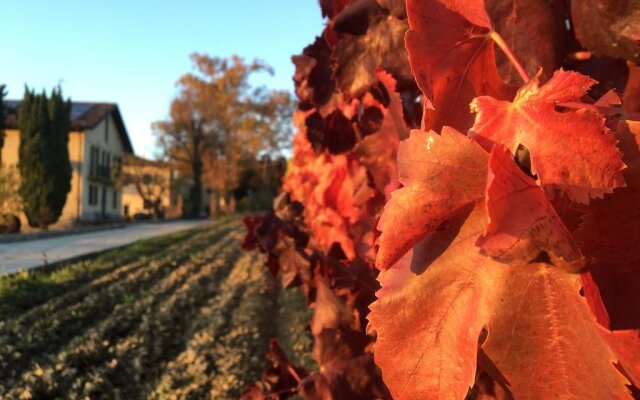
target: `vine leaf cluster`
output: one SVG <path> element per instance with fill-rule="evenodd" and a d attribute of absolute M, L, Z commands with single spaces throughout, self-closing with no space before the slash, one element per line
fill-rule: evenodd
<path fill-rule="evenodd" d="M 640 302 L 636 301 L 640 285 L 640 131 L 639 104 L 640 4 L 598 0 L 598 16 L 580 2 L 413 0 L 324 0 L 319 3 L 329 21 L 321 36 L 294 58 L 296 93 L 300 100 L 295 120 L 294 154 L 273 212 L 248 217 L 245 247 L 267 253 L 266 266 L 288 286 L 301 286 L 314 313 L 310 326 L 318 372 L 300 372 L 272 348 L 270 374 L 246 392 L 246 398 L 285 398 L 296 393 L 311 399 L 343 398 L 448 399 L 632 399 L 640 394 Z M 605 21 L 603 31 L 594 21 Z"/>

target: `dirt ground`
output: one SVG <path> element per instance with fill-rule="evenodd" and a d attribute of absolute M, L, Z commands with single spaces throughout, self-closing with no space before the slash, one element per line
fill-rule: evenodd
<path fill-rule="evenodd" d="M 11 275 L 0 280 L 0 399 L 234 399 L 248 385 L 258 379 L 265 364 L 264 355 L 270 337 L 278 337 L 291 360 L 313 370 L 313 362 L 310 358 L 311 339 L 306 329 L 309 315 L 299 292 L 279 288 L 263 266 L 261 254 L 240 252 L 239 248 L 244 232 L 239 216 L 218 221 L 213 227 L 184 232 L 135 244 L 59 270 Z"/>

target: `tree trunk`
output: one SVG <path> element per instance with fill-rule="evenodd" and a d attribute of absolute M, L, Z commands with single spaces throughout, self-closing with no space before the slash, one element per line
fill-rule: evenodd
<path fill-rule="evenodd" d="M 225 190 L 224 195 L 225 202 L 226 206 L 225 213 L 228 214 L 235 212 L 235 200 L 233 196 L 233 192 L 229 190 Z"/>
<path fill-rule="evenodd" d="M 195 218 L 199 217 L 202 207 L 202 189 L 201 170 L 201 166 L 197 168 L 194 164 L 194 182 L 191 195 L 192 201 L 191 217 Z M 195 173 L 196 169 L 200 171 L 200 176 Z"/>
<path fill-rule="evenodd" d="M 161 215 L 161 210 L 162 206 L 160 198 L 158 198 L 151 204 L 153 204 L 152 211 L 152 217 L 154 221 L 162 220 Z"/>
<path fill-rule="evenodd" d="M 192 206 L 190 215 L 193 219 L 199 217 L 202 207 L 202 156 L 200 150 L 200 141 L 201 139 L 198 131 L 193 137 L 193 159 L 192 163 L 193 183 L 191 194 Z M 195 128 L 199 130 L 201 128 L 197 127 Z"/>
<path fill-rule="evenodd" d="M 220 205 L 219 200 L 220 196 L 217 190 L 213 192 L 213 195 L 211 199 L 210 197 L 210 216 L 215 217 L 219 215 L 220 213 Z"/>

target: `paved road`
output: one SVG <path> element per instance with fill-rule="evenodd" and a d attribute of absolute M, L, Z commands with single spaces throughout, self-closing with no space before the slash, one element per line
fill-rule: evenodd
<path fill-rule="evenodd" d="M 28 269 L 114 248 L 129 244 L 137 241 L 167 234 L 195 227 L 208 221 L 175 221 L 163 223 L 140 223 L 122 228 L 105 230 L 93 232 L 17 242 L 12 243 L 0 244 L 0 275 L 17 271 L 21 269 Z"/>

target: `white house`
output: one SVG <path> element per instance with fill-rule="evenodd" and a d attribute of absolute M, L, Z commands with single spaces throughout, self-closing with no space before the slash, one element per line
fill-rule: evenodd
<path fill-rule="evenodd" d="M 72 171 L 71 189 L 61 216 L 56 226 L 64 226 L 83 221 L 93 221 L 116 220 L 121 218 L 122 192 L 116 187 L 112 175 L 121 168 L 125 154 L 133 154 L 133 149 L 117 104 L 105 103 L 73 102 L 71 108 L 71 128 L 68 147 Z M 5 118 L 5 143 L 2 149 L 2 166 L 16 166 L 19 161 L 18 151 L 19 147 L 19 132 L 17 128 L 17 111 L 20 101 L 5 100 L 6 113 Z M 26 217 L 20 216 L 25 224 Z"/>

